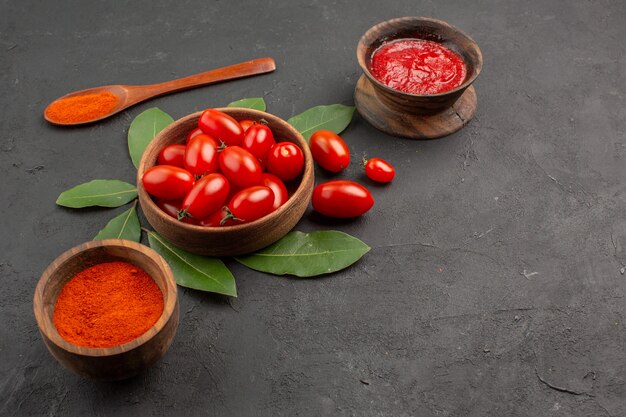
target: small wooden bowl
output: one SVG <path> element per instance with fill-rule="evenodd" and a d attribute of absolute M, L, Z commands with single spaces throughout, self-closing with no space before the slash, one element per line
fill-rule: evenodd
<path fill-rule="evenodd" d="M 34 293 L 34 313 L 40 332 L 49 351 L 65 367 L 83 376 L 104 380 L 120 380 L 135 376 L 153 364 L 165 354 L 171 344 L 179 323 L 179 309 L 176 284 L 171 270 L 162 257 L 146 246 L 130 241 L 118 239 L 109 239 L 87 242 L 68 250 L 52 262 L 43 273 Z M 138 338 L 119 346 L 108 348 L 91 348 L 74 345 L 60 336 L 53 322 L 54 311 L 57 299 L 65 283 L 82 270 L 101 263 L 118 261 L 130 263 L 146 271 L 155 281 L 161 290 L 164 298 L 164 309 L 160 318 L 148 331 Z"/>
<path fill-rule="evenodd" d="M 386 21 L 373 26 L 362 36 L 357 47 L 357 58 L 363 73 L 357 84 L 355 92 L 355 103 L 361 115 L 378 129 L 397 136 L 420 139 L 441 137 L 457 131 L 470 121 L 476 111 L 476 94 L 472 84 L 481 72 L 482 66 L 482 54 L 476 42 L 460 30 L 440 20 L 422 17 L 403 17 Z M 457 53 L 462 57 L 467 67 L 467 77 L 459 87 L 443 93 L 423 95 L 405 93 L 394 89 L 377 80 L 370 72 L 372 54 L 384 43 L 404 38 L 424 39 L 440 43 Z"/>
<path fill-rule="evenodd" d="M 156 164 L 159 151 L 169 144 L 184 143 L 187 133 L 197 127 L 198 120 L 202 112 L 198 112 L 179 119 L 159 133 L 146 149 L 140 162 L 137 175 L 137 186 L 141 207 L 148 221 L 155 230 L 176 246 L 196 254 L 212 256 L 234 256 L 253 252 L 274 243 L 290 231 L 299 221 L 308 207 L 314 185 L 314 171 L 313 160 L 306 140 L 296 129 L 282 119 L 268 113 L 256 110 L 241 108 L 219 108 L 237 120 L 249 119 L 257 121 L 262 119 L 266 120 L 277 141 L 287 141 L 296 144 L 303 151 L 305 162 L 304 172 L 299 180 L 299 184 L 286 203 L 277 210 L 262 218 L 252 222 L 228 227 L 205 227 L 183 223 L 164 213 L 156 204 L 143 187 L 141 179 L 146 171 Z"/>

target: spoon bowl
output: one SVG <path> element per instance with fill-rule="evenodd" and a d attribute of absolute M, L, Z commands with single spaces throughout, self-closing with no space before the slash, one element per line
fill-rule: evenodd
<path fill-rule="evenodd" d="M 58 98 L 48 105 L 44 111 L 44 119 L 51 124 L 59 126 L 65 126 L 85 124 L 96 122 L 114 115 L 128 107 L 139 102 L 140 101 L 134 101 L 129 104 L 129 91 L 133 86 L 117 85 L 108 85 L 81 90 L 70 93 Z M 49 117 L 48 113 L 51 106 L 60 101 L 65 99 L 87 95 L 96 94 L 100 94 L 101 93 L 109 93 L 117 97 L 117 101 L 112 109 L 107 113 L 99 117 L 79 122 L 62 122 L 53 118 Z"/>
<path fill-rule="evenodd" d="M 275 61 L 271 58 L 260 58 L 254 60 L 216 69 L 182 78 L 155 84 L 138 86 L 128 85 L 114 85 L 102 86 L 73 92 L 58 98 L 48 105 L 44 111 L 44 117 L 47 122 L 59 126 L 67 126 L 78 125 L 96 122 L 109 117 L 129 107 L 151 98 L 170 93 L 239 78 L 271 72 L 276 68 Z M 109 93 L 117 97 L 117 102 L 107 113 L 84 120 L 67 122 L 55 119 L 49 116 L 49 110 L 52 105 L 64 99 L 99 93 Z"/>

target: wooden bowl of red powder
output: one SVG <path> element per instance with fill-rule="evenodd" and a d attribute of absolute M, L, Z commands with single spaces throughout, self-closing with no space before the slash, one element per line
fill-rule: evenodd
<path fill-rule="evenodd" d="M 150 248 L 131 241 L 115 239 L 88 242 L 68 250 L 51 263 L 43 273 L 35 291 L 34 300 L 34 314 L 45 344 L 53 356 L 65 367 L 81 375 L 102 380 L 120 380 L 135 376 L 159 360 L 167 351 L 177 330 L 179 319 L 179 310 L 176 285 L 172 272 L 163 258 Z"/>
<path fill-rule="evenodd" d="M 472 118 L 476 108 L 476 94 L 472 84 L 481 72 L 483 60 L 480 49 L 475 41 L 462 31 L 443 21 L 424 17 L 403 17 L 385 21 L 374 26 L 363 35 L 357 46 L 357 58 L 363 74 L 356 87 L 355 102 L 360 113 L 374 126 L 390 134 L 412 138 L 432 138 L 444 136 L 461 128 Z"/>

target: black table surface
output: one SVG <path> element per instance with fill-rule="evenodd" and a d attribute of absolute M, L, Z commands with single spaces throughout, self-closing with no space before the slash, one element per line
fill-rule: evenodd
<path fill-rule="evenodd" d="M 46 2 L 0 1 L 1 214 L 0 219 L 0 416 L 154 416 L 165 415 L 272 416 L 626 416 L 625 298 L 626 232 L 626 60 L 626 3 L 620 0 L 576 1 L 286 1 L 220 1 Z M 54 205 L 59 192 L 94 178 L 117 178 L 134 183 L 135 172 L 127 153 L 126 133 L 133 117 L 155 105 L 175 117 L 247 97 L 265 97 L 269 111 L 285 119 L 317 104 L 352 104 L 355 84 L 361 73 L 354 55 L 359 38 L 371 25 L 390 18 L 410 15 L 440 18 L 462 29 L 477 41 L 484 55 L 484 70 L 475 84 L 479 100 L 476 116 L 462 131 L 441 140 L 415 141 L 383 135 L 357 116 L 343 135 L 353 154 L 353 164 L 337 178 L 364 180 L 359 162 L 363 154 L 385 158 L 395 164 L 398 178 L 388 186 L 371 186 L 377 204 L 366 216 L 349 222 L 323 221 L 308 209 L 297 230 L 338 229 L 359 237 L 373 249 L 353 267 L 321 279 L 297 279 L 265 275 L 226 260 L 236 278 L 239 296 L 233 299 L 180 288 L 181 325 L 166 357 L 139 377 L 120 383 L 92 382 L 66 371 L 47 353 L 34 320 L 31 297 L 42 270 L 61 252 L 92 237 L 113 216 L 126 208 L 71 210 Z M 151 100 L 95 125 L 69 129 L 46 124 L 41 114 L 48 102 L 70 91 L 99 85 L 154 83 L 262 56 L 274 57 L 278 68 L 273 74 L 230 82 Z M 318 170 L 317 181 L 331 178 Z"/>

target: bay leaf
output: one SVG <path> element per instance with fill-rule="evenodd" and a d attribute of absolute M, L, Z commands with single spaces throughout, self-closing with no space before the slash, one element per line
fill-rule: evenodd
<path fill-rule="evenodd" d="M 235 297 L 237 296 L 236 285 L 234 277 L 230 271 L 220 259 L 192 254 L 176 247 L 154 231 L 147 231 L 150 247 L 160 254 L 168 263 L 174 273 L 177 284 L 181 286 L 198 290 L 217 293 Z"/>
<path fill-rule="evenodd" d="M 57 199 L 56 204 L 67 207 L 75 208 L 79 208 L 95 206 L 108 207 L 119 207 L 131 201 L 137 197 L 137 190 L 134 185 L 118 180 L 113 180 L 97 179 L 76 186 L 61 193 Z"/>
<path fill-rule="evenodd" d="M 93 240 L 98 240 L 114 238 L 115 239 L 124 239 L 139 242 L 141 237 L 141 231 L 140 224 L 136 209 L 136 200 L 132 207 L 119 215 L 111 219 L 104 228 L 100 230 Z"/>
<path fill-rule="evenodd" d="M 141 157 L 147 146 L 158 133 L 174 121 L 172 117 L 158 108 L 151 108 L 139 114 L 131 123 L 128 133 L 128 147 L 131 159 L 135 167 L 138 167 Z"/>
<path fill-rule="evenodd" d="M 348 126 L 352 119 L 355 110 L 355 106 L 347 106 L 339 104 L 323 105 L 314 107 L 288 119 L 288 123 L 295 127 L 305 138 L 308 141 L 310 137 L 315 131 L 323 129 L 339 134 Z"/>
<path fill-rule="evenodd" d="M 259 110 L 262 111 L 266 111 L 266 104 L 263 98 L 246 98 L 236 101 L 232 102 L 226 107 L 239 107 Z"/>
<path fill-rule="evenodd" d="M 293 231 L 275 243 L 255 253 L 234 258 L 239 262 L 252 269 L 277 275 L 294 275 L 300 277 L 310 277 L 335 272 L 350 266 L 370 250 L 370 247 L 358 239 L 343 232 L 330 230 L 328 231 L 316 231 L 309 233 Z"/>

